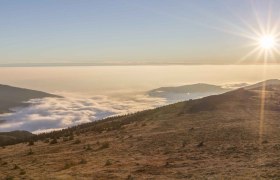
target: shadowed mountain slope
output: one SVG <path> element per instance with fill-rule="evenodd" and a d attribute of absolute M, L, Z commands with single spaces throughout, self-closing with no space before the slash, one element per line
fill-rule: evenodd
<path fill-rule="evenodd" d="M 23 144 L 12 145 L 0 150 L 0 178 L 6 178 L 10 176 L 28 179 L 41 179 L 47 177 L 51 179 L 185 179 L 280 179 L 279 167 L 280 163 L 280 101 L 280 89 L 277 85 L 273 88 L 266 91 L 266 99 L 264 109 L 264 118 L 260 117 L 261 107 L 261 92 L 257 90 L 239 89 L 219 95 L 211 96 L 200 99 L 187 101 L 123 116 L 111 117 L 104 120 L 85 124 L 67 129 L 31 137 L 36 141 L 34 147 Z M 14 169 L 15 164 L 20 168 Z"/>
<path fill-rule="evenodd" d="M 10 132 L 0 132 L 0 144 L 7 144 L 18 141 L 19 140 L 24 140 L 28 139 L 33 136 L 34 136 L 33 134 L 27 131 L 14 131 Z"/>
<path fill-rule="evenodd" d="M 23 102 L 31 99 L 49 97 L 60 97 L 55 95 L 39 91 L 20 88 L 4 85 L 0 85 L 0 113 L 2 113 L 9 112 L 11 107 L 12 108 L 19 106 L 23 106 L 27 104 L 25 103 Z"/>

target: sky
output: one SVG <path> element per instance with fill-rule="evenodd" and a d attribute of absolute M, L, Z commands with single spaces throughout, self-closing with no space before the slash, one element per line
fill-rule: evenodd
<path fill-rule="evenodd" d="M 39 64 L 45 65 L 52 64 L 74 65 L 85 64 L 205 64 L 235 64 L 253 49 L 248 45 L 253 42 L 243 34 L 255 35 L 252 30 L 260 31 L 262 25 L 270 27 L 278 22 L 280 15 L 277 11 L 280 7 L 280 1 L 262 0 L 197 0 L 193 1 L 171 0 L 143 0 L 139 1 L 117 0 L 27 0 L 0 0 L 0 66 L 21 66 Z M 245 63 L 252 63 L 257 58 L 253 55 L 246 58 Z M 270 13 L 270 21 L 268 21 Z"/>

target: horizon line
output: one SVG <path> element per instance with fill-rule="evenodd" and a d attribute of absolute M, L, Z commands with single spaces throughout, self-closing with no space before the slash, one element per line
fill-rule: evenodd
<path fill-rule="evenodd" d="M 79 67 L 86 66 L 194 66 L 194 65 L 198 66 L 202 65 L 200 66 L 208 65 L 206 66 L 227 65 L 264 65 L 263 63 L 241 63 L 237 64 L 231 63 L 159 63 L 153 62 L 155 63 L 14 63 L 0 64 L 0 67 L 68 67 L 75 66 Z M 266 65 L 280 65 L 280 63 L 267 63 Z"/>

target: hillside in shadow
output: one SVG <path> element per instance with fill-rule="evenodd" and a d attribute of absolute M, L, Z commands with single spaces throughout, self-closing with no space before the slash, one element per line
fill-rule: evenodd
<path fill-rule="evenodd" d="M 6 85 L 0 85 L 0 113 L 3 113 L 10 112 L 10 109 L 16 107 L 21 106 L 25 106 L 29 103 L 25 103 L 25 101 L 27 101 L 31 99 L 49 97 L 61 97 L 56 95 L 55 95 L 39 91 L 26 89 L 22 88 L 14 87 Z"/>

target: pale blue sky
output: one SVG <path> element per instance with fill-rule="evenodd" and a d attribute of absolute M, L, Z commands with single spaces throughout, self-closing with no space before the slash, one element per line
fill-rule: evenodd
<path fill-rule="evenodd" d="M 267 12 L 274 12 L 271 19 L 275 20 L 279 18 L 280 1 L 227 0 L 141 0 L 59 0 L 0 0 L 0 64 L 12 64 L 23 65 L 31 63 L 43 64 L 48 63 L 119 63 L 123 64 L 164 63 L 227 64 L 234 63 L 248 52 L 251 48 L 245 47 L 249 40 L 223 31 L 237 31 L 241 29 L 251 33 L 244 24 L 248 23 L 257 28 L 253 9 L 255 9 L 262 22 L 266 24 Z M 271 4 L 271 10 L 268 9 Z"/>

